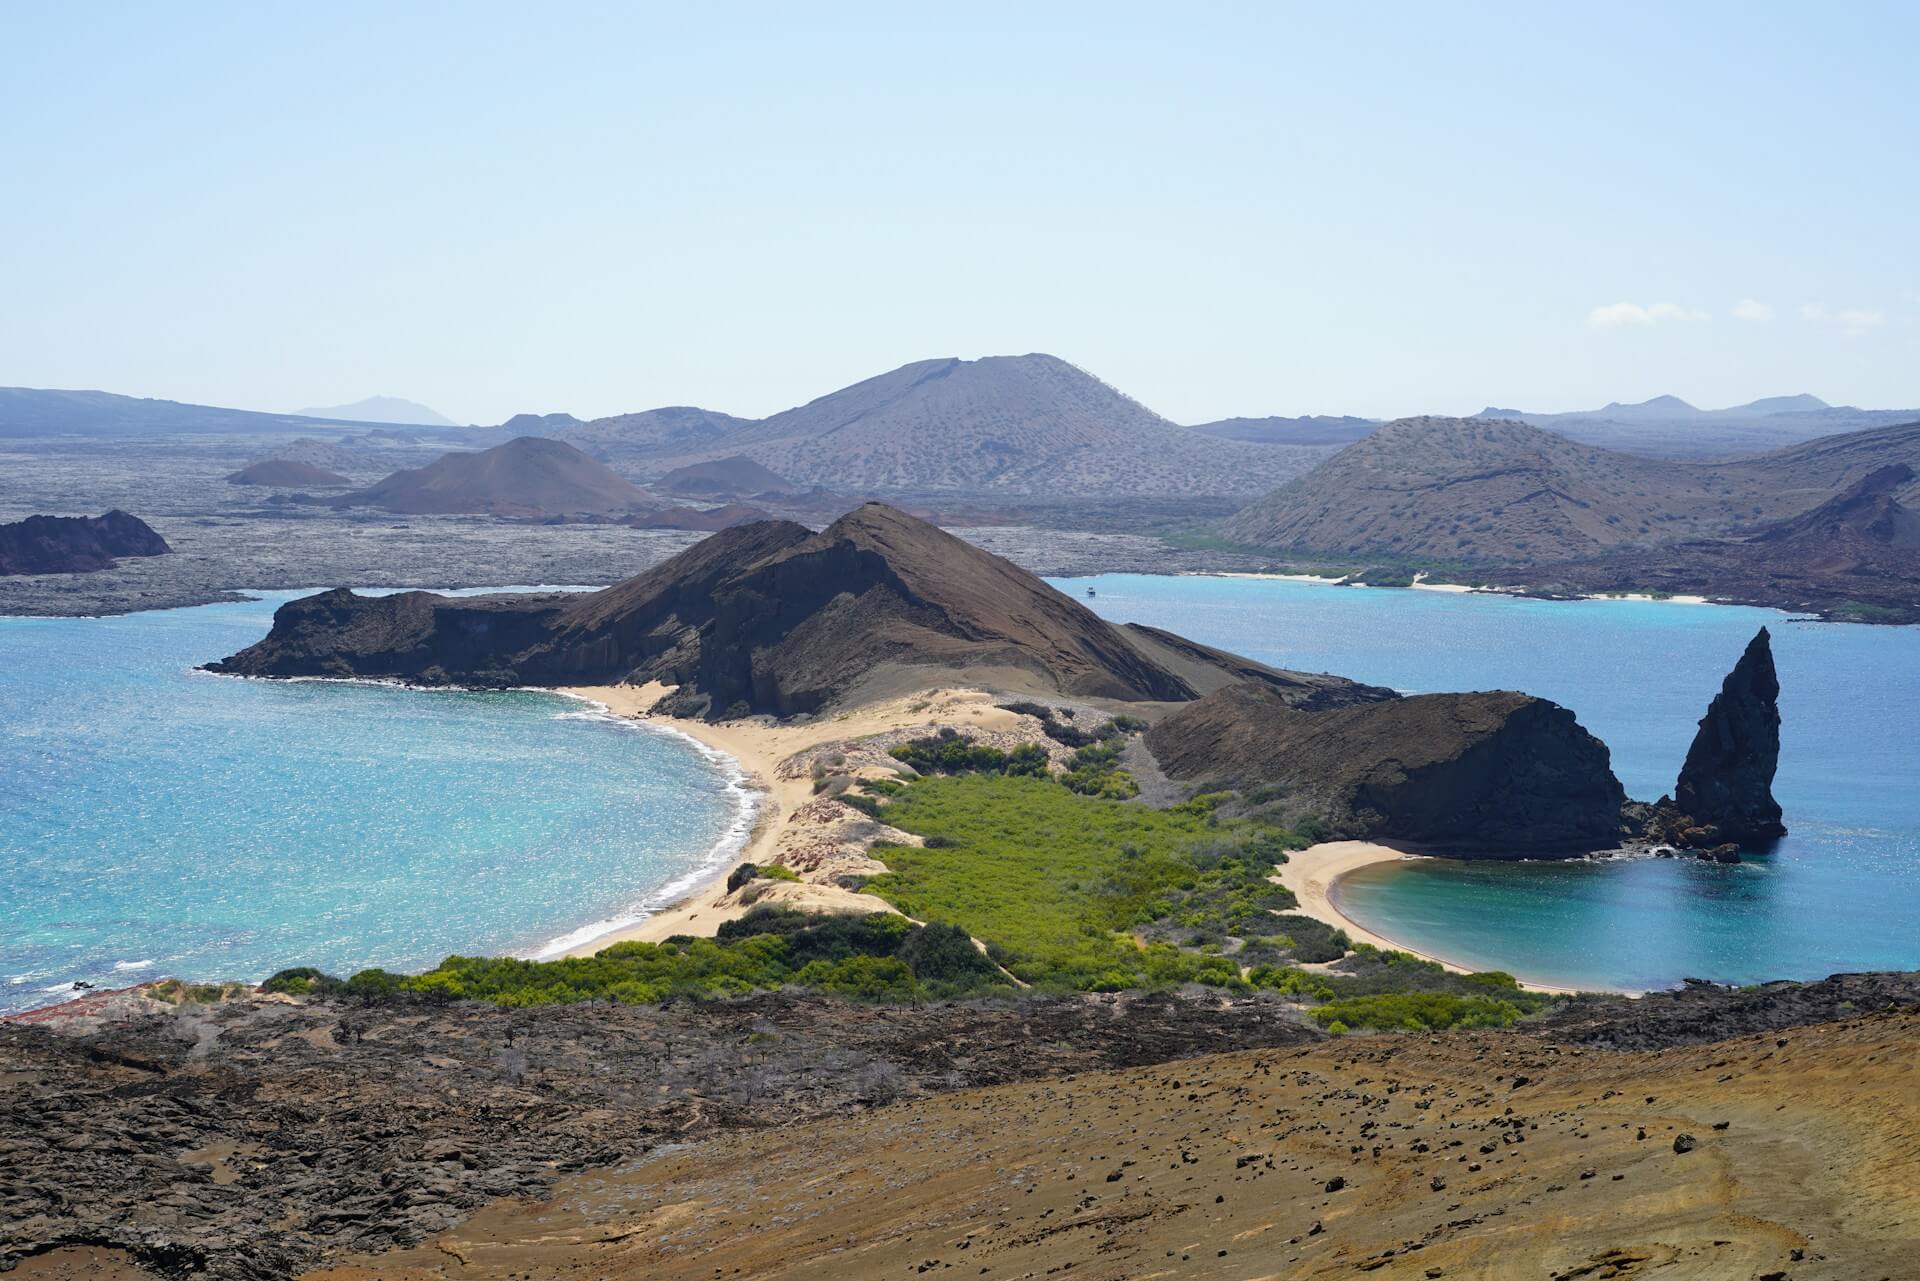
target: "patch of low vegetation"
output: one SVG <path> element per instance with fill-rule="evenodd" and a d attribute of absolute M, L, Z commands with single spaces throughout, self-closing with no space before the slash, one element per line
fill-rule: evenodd
<path fill-rule="evenodd" d="M 936 734 L 899 744 L 890 750 L 890 755 L 923 774 L 957 774 L 980 773 L 1020 776 L 1043 776 L 1049 771 L 1050 761 L 1046 750 L 1036 744 L 1023 744 L 1009 752 L 975 742 L 952 729 L 943 727 Z"/>
<path fill-rule="evenodd" d="M 1059 781 L 1070 790 L 1080 794 L 1113 800 L 1126 800 L 1138 795 L 1140 789 L 1132 776 L 1119 768 L 1119 749 L 1111 742 L 1097 742 L 1078 750 L 1070 760 L 1067 771 Z"/>
<path fill-rule="evenodd" d="M 249 990 L 249 984 L 234 982 L 211 984 L 191 984 L 170 977 L 148 986 L 145 990 L 149 997 L 175 1005 L 216 1003 L 229 997 Z"/>
<path fill-rule="evenodd" d="M 1077 724 L 1071 711 L 1028 701 L 1020 701 L 1000 705 L 1003 710 L 1034 717 L 1040 721 L 1042 730 L 1048 737 L 1069 748 L 1081 748 L 1100 743 L 1114 743 L 1147 728 L 1147 721 L 1126 714 L 1111 717 L 1089 729 L 1083 729 Z"/>
<path fill-rule="evenodd" d="M 1889 624 L 1908 623 L 1914 621 L 1914 610 L 1849 600 L 1833 606 L 1827 613 L 1837 621 Z"/>
<path fill-rule="evenodd" d="M 1272 902 L 1292 905 L 1284 890 L 1266 880 L 1289 841 L 1285 835 L 1260 825 L 1219 823 L 1205 800 L 1164 809 L 1114 804 L 1047 779 L 981 775 L 925 779 L 909 787 L 884 809 L 885 822 L 927 839 L 925 847 L 880 846 L 873 853 L 890 868 L 865 887 L 916 919 L 950 922 L 985 942 L 996 959 L 1022 981 L 1048 989 L 1093 990 L 1162 986 L 1188 981 L 1240 985 L 1240 966 L 1228 957 L 1189 952 L 1169 942 L 1141 942 L 1131 932 L 1178 909 L 1197 922 L 1225 925 L 1260 910 L 1253 901 L 1273 891 Z"/>
<path fill-rule="evenodd" d="M 1338 960 L 1351 950 L 1352 944 L 1345 931 L 1310 917 L 1297 914 L 1282 914 L 1274 917 L 1249 922 L 1249 929 L 1266 932 L 1248 938 L 1235 957 L 1245 966 L 1286 963 L 1324 963 Z M 1283 907 L 1294 906 L 1290 895 Z"/>
<path fill-rule="evenodd" d="M 1332 999 L 1310 1010 L 1310 1016 L 1323 1027 L 1343 1032 L 1355 1029 L 1437 1031 L 1458 1028 L 1510 1027 L 1524 1012 L 1510 1001 L 1482 995 L 1464 996 L 1421 990 Z"/>
<path fill-rule="evenodd" d="M 535 961 L 512 958 L 449 957 L 433 970 L 406 977 L 373 968 L 342 980 L 307 966 L 281 971 L 262 984 L 264 990 L 295 995 L 335 995 L 374 1000 L 482 1000 L 510 1008 L 602 1000 L 640 1004 L 676 997 L 725 997 L 790 986 L 811 988 L 856 999 L 900 1001 L 963 995 L 1006 985 L 1006 979 L 963 931 L 950 926 L 918 926 L 896 914 L 821 915 L 763 906 L 722 927 L 714 939 L 676 937 L 660 943 L 617 943 L 590 957 Z"/>

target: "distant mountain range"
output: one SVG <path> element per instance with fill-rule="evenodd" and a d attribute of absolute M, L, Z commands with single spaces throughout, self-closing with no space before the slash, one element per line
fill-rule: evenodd
<path fill-rule="evenodd" d="M 372 423 L 453 427 L 459 425 L 424 405 L 397 397 L 374 396 L 350 404 L 321 408 L 312 408 L 296 411 L 296 416 L 302 417 Z"/>
<path fill-rule="evenodd" d="M 947 358 L 915 362 L 756 422 L 687 406 L 603 419 L 561 430 L 561 437 L 647 476 L 731 456 L 748 458 L 799 484 L 863 493 L 966 493 L 1047 496 L 1130 495 L 1251 495 L 1297 475 L 1330 450 L 1259 447 L 1177 426 L 1079 368 L 1047 354 L 966 359 Z"/>
<path fill-rule="evenodd" d="M 565 413 L 521 414 L 494 428 L 456 428 L 425 407 L 383 396 L 298 417 L 134 398 L 99 392 L 0 388 L 0 437 L 55 434 L 118 435 L 208 432 L 311 433 L 318 425 L 388 423 L 371 430 L 478 449 L 528 435 L 563 439 L 636 481 L 649 482 L 686 466 L 742 457 L 801 486 L 822 486 L 836 492 L 894 496 L 1255 498 L 1307 472 L 1339 450 L 1380 430 L 1374 420 L 1353 416 L 1238 418 L 1183 428 L 1082 370 L 1049 354 L 917 361 L 757 421 L 694 406 L 672 406 L 587 420 Z M 1793 394 L 1720 410 L 1700 410 L 1673 396 L 1560 415 L 1494 408 L 1481 415 L 1547 429 L 1571 441 L 1649 458 L 1706 458 L 1758 453 L 1825 436 L 1913 421 L 1920 411 L 1864 410 Z"/>
<path fill-rule="evenodd" d="M 1651 457 L 1714 458 L 1758 453 L 1825 436 L 1920 420 L 1920 410 L 1873 410 L 1831 405 L 1814 395 L 1798 394 L 1759 399 L 1743 405 L 1713 410 L 1700 410 L 1677 396 L 1663 395 L 1638 403 L 1613 402 L 1599 409 L 1550 413 L 1489 406 L 1474 417 L 1525 422 L 1583 443 Z M 1386 420 L 1352 417 L 1317 416 L 1297 418 L 1234 418 L 1195 426 L 1193 430 L 1217 437 L 1266 444 L 1349 444 L 1377 430 Z"/>
<path fill-rule="evenodd" d="M 1734 456 L 1761 452 L 1826 436 L 1906 423 L 1920 419 L 1920 410 L 1873 410 L 1830 405 L 1814 395 L 1800 394 L 1765 398 L 1730 408 L 1702 410 L 1675 396 L 1665 395 L 1637 403 L 1611 403 L 1601 409 L 1560 413 L 1541 413 L 1494 407 L 1483 409 L 1477 417 L 1522 421 L 1586 443 L 1649 456 L 1684 457 Z"/>
<path fill-rule="evenodd" d="M 315 417 L 243 410 L 121 395 L 100 391 L 0 387 L 0 438 L 75 435 L 98 437 L 178 434 L 272 434 L 309 431 L 328 423 L 359 426 L 377 422 L 390 429 L 385 420 L 349 418 L 331 414 Z M 450 430 L 444 427 L 422 426 L 419 430 L 432 434 Z"/>
<path fill-rule="evenodd" d="M 1347 416 L 1308 416 L 1296 417 L 1234 418 L 1196 425 L 1190 430 L 1216 438 L 1264 444 L 1316 445 L 1346 445 L 1369 435 L 1381 425 L 1382 420 Z"/>

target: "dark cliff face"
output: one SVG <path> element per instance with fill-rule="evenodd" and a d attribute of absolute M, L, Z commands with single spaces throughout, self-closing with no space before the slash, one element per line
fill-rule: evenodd
<path fill-rule="evenodd" d="M 1730 843 L 1750 848 L 1763 845 L 1786 834 L 1781 808 L 1770 792 L 1779 756 L 1781 719 L 1777 704 L 1779 685 L 1766 628 L 1755 636 L 1709 706 L 1689 750 L 1672 799 L 1668 835 L 1691 847 Z"/>
<path fill-rule="evenodd" d="M 1145 742 L 1166 774 L 1176 779 L 1229 781 L 1245 786 L 1280 784 L 1295 812 L 1320 818 L 1333 836 L 1397 840 L 1465 855 L 1518 857 L 1586 852 L 1618 845 L 1624 792 L 1611 770 L 1608 748 L 1579 725 L 1570 711 L 1551 702 L 1512 692 L 1422 695 L 1319 711 L 1296 710 L 1279 691 L 1249 683 L 1225 688 L 1173 713 L 1149 731 Z"/>
<path fill-rule="evenodd" d="M 632 580 L 586 595 L 446 598 L 420 592 L 372 599 L 339 590 L 283 606 L 267 639 L 210 669 L 244 675 L 362 675 L 429 683 L 554 685 L 661 681 L 678 687 L 670 710 L 715 716 L 740 708 L 785 715 L 813 712 L 903 669 L 930 669 L 996 686 L 1030 684 L 1072 695 L 1132 701 L 1185 701 L 1196 697 L 1236 667 L 1311 689 L 1320 699 L 1339 699 L 1339 677 L 1297 677 L 1229 656 L 1145 645 L 1030 574 L 903 512 L 871 503 L 817 534 L 794 522 L 762 521 L 723 531 Z"/>
<path fill-rule="evenodd" d="M 21 521 L 0 526 L 0 574 L 88 573 L 111 567 L 116 557 L 166 555 L 172 551 L 163 538 L 143 521 L 121 510 L 112 510 L 99 517 L 32 516 Z"/>

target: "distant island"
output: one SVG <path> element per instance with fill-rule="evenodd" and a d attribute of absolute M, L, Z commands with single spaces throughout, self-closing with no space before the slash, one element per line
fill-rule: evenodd
<path fill-rule="evenodd" d="M 1914 537 L 1920 422 L 1856 432 L 1726 461 L 1655 459 L 1589 446 L 1514 420 L 1418 418 L 1388 424 L 1291 483 L 1240 510 L 1220 526 L 1227 540 L 1304 561 L 1332 563 L 1378 584 L 1406 583 L 1411 576 L 1556 594 L 1692 594 L 1860 621 L 1920 622 L 1920 544 Z"/>
<path fill-rule="evenodd" d="M 452 427 L 458 425 L 429 407 L 410 400 L 387 396 L 373 396 L 359 401 L 328 407 L 302 409 L 294 412 L 301 417 L 368 423 Z"/>
<path fill-rule="evenodd" d="M 125 512 L 116 509 L 97 517 L 32 516 L 9 524 L 0 524 L 0 575 L 75 574 L 96 572 L 111 567 L 117 558 L 161 556 L 172 553 L 166 541 L 145 522 Z"/>

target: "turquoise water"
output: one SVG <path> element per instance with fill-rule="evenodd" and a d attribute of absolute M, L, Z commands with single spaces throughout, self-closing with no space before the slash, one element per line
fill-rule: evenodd
<path fill-rule="evenodd" d="M 1356 920 L 1409 946 L 1479 967 L 1504 969 L 1544 982 L 1638 990 L 1671 985 L 1688 976 L 1740 983 L 1920 964 L 1920 629 L 1822 624 L 1764 610 L 1636 601 L 1559 602 L 1407 590 L 1349 589 L 1278 580 L 1114 575 L 1058 583 L 1111 619 L 1149 623 L 1282 666 L 1334 672 L 1408 692 L 1513 688 L 1567 705 L 1612 748 L 1615 770 L 1631 795 L 1649 801 L 1670 790 L 1701 713 L 1758 626 L 1770 626 L 1782 685 L 1783 745 L 1776 791 L 1792 834 L 1770 854 L 1731 868 L 1678 860 L 1487 863 L 1420 859 L 1370 868 L 1340 881 L 1335 899 Z"/>
<path fill-rule="evenodd" d="M 551 694 L 424 692 L 348 683 L 243 681 L 192 672 L 193 665 L 231 653 L 265 634 L 275 605 L 299 593 L 273 593 L 251 602 L 87 620 L 0 618 L 0 1012 L 60 999 L 76 980 L 116 986 L 166 973 L 189 979 L 257 979 L 283 966 L 427 968 L 451 952 L 541 952 L 565 935 L 629 919 L 738 847 L 747 798 L 728 768 L 685 739 L 619 722 L 578 701 Z"/>

